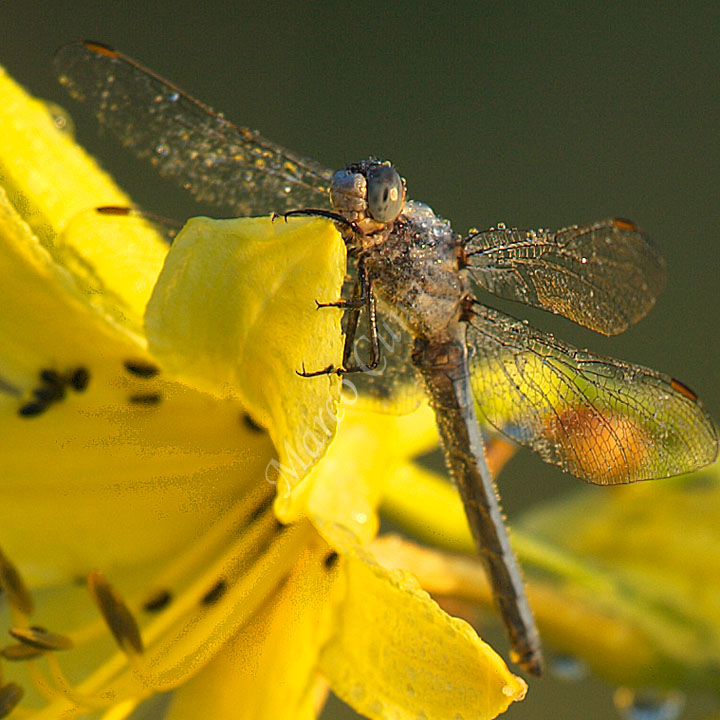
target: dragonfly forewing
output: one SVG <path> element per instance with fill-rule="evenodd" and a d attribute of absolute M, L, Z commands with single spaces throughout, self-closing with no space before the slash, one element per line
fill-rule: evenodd
<path fill-rule="evenodd" d="M 235 216 L 280 213 L 300 207 L 326 207 L 332 173 L 312 160 L 304 158 L 264 138 L 254 131 L 236 125 L 125 55 L 97 43 L 79 42 L 60 47 L 54 59 L 61 81 L 75 98 L 86 102 L 93 110 L 98 120 L 138 157 L 151 162 L 161 174 L 176 181 L 198 200 L 212 204 Z"/>
<path fill-rule="evenodd" d="M 470 348 L 473 393 L 481 415 L 492 425 L 513 439 L 536 450 L 543 459 L 582 479 L 598 484 L 610 485 L 672 476 L 696 470 L 714 461 L 718 448 L 717 429 L 693 392 L 676 380 L 647 368 L 578 350 L 548 335 L 534 330 L 527 324 L 481 304 L 475 304 L 467 331 L 467 341 Z"/>
<path fill-rule="evenodd" d="M 610 219 L 583 226 L 573 226 L 557 231 L 497 228 L 473 234 L 463 241 L 466 264 L 474 280 L 481 286 L 495 295 L 553 312 L 600 333 L 614 335 L 622 332 L 646 315 L 664 287 L 664 272 L 662 260 L 645 235 L 627 220 Z"/>

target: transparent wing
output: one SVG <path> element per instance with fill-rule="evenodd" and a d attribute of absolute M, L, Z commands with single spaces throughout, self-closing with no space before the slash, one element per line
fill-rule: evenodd
<path fill-rule="evenodd" d="M 583 226 L 573 226 L 557 231 L 496 228 L 474 234 L 463 241 L 469 271 L 476 282 L 495 295 L 553 312 L 600 333 L 614 335 L 622 332 L 639 320 L 651 309 L 664 286 L 664 272 L 661 258 L 643 233 L 628 220 L 610 219 Z"/>
<path fill-rule="evenodd" d="M 64 46 L 56 53 L 55 62 L 60 79 L 74 98 L 85 102 L 92 107 L 100 123 L 112 131 L 120 141 L 140 158 L 150 161 L 162 175 L 174 179 L 198 200 L 213 204 L 235 215 L 264 214 L 308 207 L 326 207 L 332 173 L 311 160 L 303 158 L 267 140 L 249 129 L 237 126 L 126 56 L 102 45 L 90 42 L 79 42 Z"/>
<path fill-rule="evenodd" d="M 534 449 L 546 461 L 590 482 L 608 485 L 676 475 L 698 469 L 714 461 L 718 445 L 717 431 L 693 392 L 678 381 L 649 369 L 581 351 L 534 330 L 525 323 L 477 303 L 467 329 L 473 392 L 481 414 L 494 426 L 513 439 Z"/>

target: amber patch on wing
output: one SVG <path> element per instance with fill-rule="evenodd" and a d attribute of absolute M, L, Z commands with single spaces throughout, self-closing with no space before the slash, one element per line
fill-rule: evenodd
<path fill-rule="evenodd" d="M 567 469 L 573 474 L 599 484 L 613 484 L 629 482 L 636 478 L 637 471 L 647 459 L 650 438 L 638 424 L 626 416 L 616 415 L 604 416 L 588 408 L 571 408 L 560 414 L 552 416 L 545 422 L 543 434 L 563 455 Z"/>

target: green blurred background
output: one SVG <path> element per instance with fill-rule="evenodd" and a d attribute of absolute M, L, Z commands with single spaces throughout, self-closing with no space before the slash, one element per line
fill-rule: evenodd
<path fill-rule="evenodd" d="M 0 63 L 37 95 L 62 103 L 73 114 L 79 137 L 146 209 L 182 219 L 204 210 L 97 132 L 89 113 L 70 101 L 55 81 L 51 60 L 54 48 L 69 40 L 87 38 L 103 41 L 126 52 L 239 123 L 260 129 L 267 137 L 336 169 L 371 154 L 391 159 L 407 179 L 410 196 L 427 202 L 461 231 L 502 221 L 512 225 L 556 227 L 616 215 L 630 218 L 648 231 L 667 261 L 668 288 L 650 316 L 622 337 L 606 339 L 558 319 L 507 304 L 502 306 L 577 345 L 663 370 L 695 388 L 716 418 L 720 416 L 720 384 L 717 371 L 720 246 L 720 6 L 716 3 L 651 3 L 629 7 L 624 3 L 315 3 L 221 2 L 217 0 L 140 3 L 118 2 L 31 3 L 26 0 L 0 2 Z M 610 689 L 598 683 L 562 684 L 551 679 L 532 684 L 528 701 L 509 710 L 508 718 L 614 717 Z M 521 453 L 500 480 L 504 504 L 510 517 L 551 494 L 575 489 L 579 483 L 525 453 Z M 332 717 L 352 717 L 334 706 Z"/>

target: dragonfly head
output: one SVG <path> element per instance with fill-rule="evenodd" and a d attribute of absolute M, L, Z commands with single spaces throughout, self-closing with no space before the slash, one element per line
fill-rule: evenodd
<path fill-rule="evenodd" d="M 358 163 L 354 163 L 334 174 L 330 191 L 331 202 L 334 210 L 356 224 L 366 235 L 372 235 L 384 229 L 398 217 L 403 208 L 406 194 L 405 181 L 389 162 L 372 159 Z"/>

